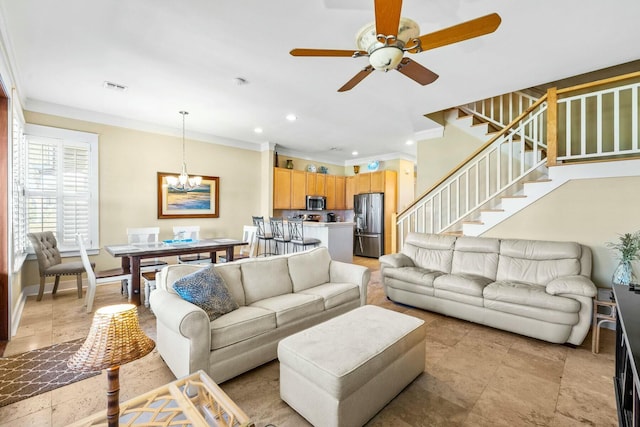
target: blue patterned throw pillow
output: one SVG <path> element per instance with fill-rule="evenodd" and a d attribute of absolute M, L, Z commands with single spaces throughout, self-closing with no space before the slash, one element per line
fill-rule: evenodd
<path fill-rule="evenodd" d="M 174 290 L 185 300 L 194 304 L 203 309 L 212 321 L 221 316 L 238 308 L 239 307 L 230 293 L 223 279 L 215 270 L 214 266 L 210 266 L 202 269 L 178 279 L 173 285 Z"/>

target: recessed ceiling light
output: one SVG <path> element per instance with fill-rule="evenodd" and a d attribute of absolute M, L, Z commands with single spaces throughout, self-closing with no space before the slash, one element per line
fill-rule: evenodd
<path fill-rule="evenodd" d="M 354 156 L 358 155 L 358 151 L 353 151 L 352 154 Z"/>
<path fill-rule="evenodd" d="M 254 132 L 258 134 L 261 134 L 263 131 L 263 129 L 259 127 L 255 127 L 257 128 L 254 128 Z"/>
<path fill-rule="evenodd" d="M 414 141 L 412 140 L 407 140 L 405 144 L 408 145 L 413 145 L 414 143 Z"/>
<path fill-rule="evenodd" d="M 297 120 L 297 118 L 295 114 L 288 114 L 286 117 L 286 118 L 288 121 L 292 121 L 292 122 Z"/>

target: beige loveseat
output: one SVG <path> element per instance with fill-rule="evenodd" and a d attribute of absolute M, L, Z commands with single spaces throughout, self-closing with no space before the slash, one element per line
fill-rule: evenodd
<path fill-rule="evenodd" d="M 331 260 L 327 248 L 321 247 L 306 252 L 265 258 L 252 258 L 214 266 L 224 280 L 239 308 L 212 321 L 201 308 L 182 299 L 171 286 L 176 280 L 203 267 L 198 265 L 182 264 L 166 266 L 157 276 L 157 288 L 150 296 L 151 307 L 157 319 L 157 347 L 160 354 L 175 375 L 181 377 L 202 369 L 216 382 L 220 383 L 276 358 L 278 343 L 282 338 L 365 304 L 370 273 L 366 267 Z"/>
<path fill-rule="evenodd" d="M 593 299 L 598 290 L 591 280 L 591 250 L 579 243 L 524 240 L 506 240 L 490 238 L 410 233 L 406 236 L 401 253 L 385 255 L 380 258 L 383 283 L 386 294 L 390 300 L 555 343 L 581 344 L 590 328 Z"/>

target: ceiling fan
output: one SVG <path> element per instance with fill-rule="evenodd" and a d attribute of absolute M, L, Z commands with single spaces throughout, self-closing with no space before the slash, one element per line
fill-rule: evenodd
<path fill-rule="evenodd" d="M 410 19 L 400 17 L 402 5 L 402 0 L 374 0 L 375 12 L 375 22 L 367 25 L 359 31 L 356 37 L 357 50 L 303 49 L 294 49 L 289 53 L 294 56 L 357 57 L 368 56 L 370 64 L 358 73 L 337 91 L 341 92 L 350 90 L 375 70 L 387 71 L 394 69 L 422 85 L 427 85 L 435 81 L 440 76 L 404 55 L 405 52 L 413 54 L 470 39 L 494 32 L 502 22 L 499 15 L 495 13 L 484 16 L 434 32 L 419 37 L 419 25 Z"/>

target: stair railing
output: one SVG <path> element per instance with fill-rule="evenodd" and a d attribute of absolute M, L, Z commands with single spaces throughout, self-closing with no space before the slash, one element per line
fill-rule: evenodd
<path fill-rule="evenodd" d="M 501 128 L 505 127 L 537 101 L 537 98 L 517 90 L 516 92 L 495 96 L 484 100 L 473 102 L 460 106 L 461 109 L 474 115 Z"/>
<path fill-rule="evenodd" d="M 441 180 L 435 184 L 396 218 L 397 228 L 396 236 L 401 246 L 407 233 L 411 231 L 434 233 L 446 232 L 449 227 L 485 206 L 491 199 L 506 192 L 527 175 L 544 164 L 546 155 L 545 133 L 546 113 L 546 95 L 531 105 L 495 136 L 462 162 Z"/>

